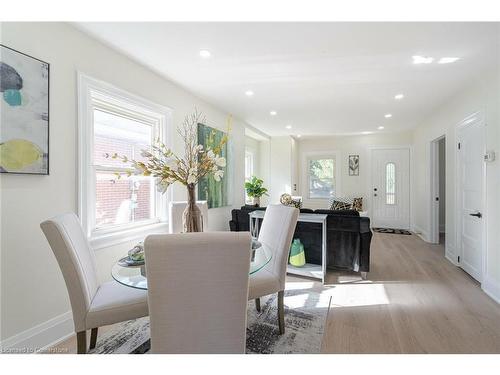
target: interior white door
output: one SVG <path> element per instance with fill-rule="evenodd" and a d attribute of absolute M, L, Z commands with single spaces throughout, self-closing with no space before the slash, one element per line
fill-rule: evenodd
<path fill-rule="evenodd" d="M 457 136 L 459 144 L 457 149 L 458 155 L 458 201 L 459 217 L 458 234 L 461 253 L 459 264 L 463 269 L 478 281 L 482 281 L 482 262 L 484 223 L 483 213 L 484 207 L 483 191 L 484 186 L 485 164 L 483 160 L 485 148 L 484 123 L 477 116 L 469 119 L 458 130 Z"/>
<path fill-rule="evenodd" d="M 404 229 L 409 229 L 410 223 L 410 148 L 392 148 L 390 149 L 372 149 L 372 212 L 371 219 L 373 227 Z"/>

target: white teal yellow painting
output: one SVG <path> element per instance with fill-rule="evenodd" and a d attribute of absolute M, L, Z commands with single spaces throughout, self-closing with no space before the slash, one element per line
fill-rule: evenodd
<path fill-rule="evenodd" d="M 221 150 L 220 156 L 226 158 L 227 164 L 223 169 L 224 173 L 224 177 L 220 181 L 216 181 L 211 174 L 204 177 L 198 182 L 198 200 L 206 200 L 209 208 L 214 208 L 227 206 L 231 204 L 231 185 L 230 166 L 231 160 L 229 153 L 228 143 L 225 143 Z M 203 124 L 198 124 L 198 144 L 204 145 L 204 149 L 212 148 L 216 145 L 220 143 L 225 134 L 225 133 L 219 130 Z"/>
<path fill-rule="evenodd" d="M 4 46 L 0 44 L 0 173 L 48 174 L 49 168 L 49 64 Z"/>

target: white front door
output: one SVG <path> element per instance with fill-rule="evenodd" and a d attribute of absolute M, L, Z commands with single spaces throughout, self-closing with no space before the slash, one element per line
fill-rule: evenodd
<path fill-rule="evenodd" d="M 409 229 L 410 225 L 410 193 L 409 189 L 410 177 L 410 152 L 409 148 L 392 148 L 388 149 L 376 149 L 372 150 L 372 210 L 371 219 L 373 227 L 404 229 Z"/>
<path fill-rule="evenodd" d="M 458 207 L 459 211 L 458 226 L 458 241 L 461 255 L 459 263 L 463 269 L 478 281 L 482 281 L 482 260 L 484 224 L 483 212 L 484 212 L 483 194 L 485 170 L 485 164 L 483 160 L 485 149 L 484 122 L 477 115 L 465 120 L 458 130 L 457 134 L 458 146 L 458 164 L 457 168 L 458 176 Z"/>

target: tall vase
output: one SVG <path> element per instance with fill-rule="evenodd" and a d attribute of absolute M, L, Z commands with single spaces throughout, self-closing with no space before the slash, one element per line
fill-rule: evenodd
<path fill-rule="evenodd" d="M 183 232 L 203 232 L 202 218 L 202 214 L 199 208 L 196 203 L 195 194 L 195 184 L 188 184 L 187 186 L 188 200 L 187 205 L 183 213 Z"/>

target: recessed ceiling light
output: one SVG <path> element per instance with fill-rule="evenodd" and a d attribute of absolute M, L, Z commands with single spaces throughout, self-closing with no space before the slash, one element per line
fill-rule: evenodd
<path fill-rule="evenodd" d="M 362 132 L 361 133 L 361 134 L 366 135 L 373 133 L 369 131 L 364 131 Z"/>
<path fill-rule="evenodd" d="M 277 115 L 277 111 L 273 111 L 275 110 L 271 111 L 270 112 L 271 117 L 272 116 L 276 116 Z"/>
<path fill-rule="evenodd" d="M 381 130 L 385 129 L 384 128 L 384 126 L 380 126 L 376 129 Z"/>
<path fill-rule="evenodd" d="M 297 138 L 301 138 L 301 135 L 299 134 L 297 134 Z"/>
<path fill-rule="evenodd" d="M 286 125 L 286 127 L 285 125 L 286 129 L 291 129 L 292 127 L 292 125 Z"/>
<path fill-rule="evenodd" d="M 392 116 L 392 114 L 388 113 L 390 114 L 385 114 L 384 117 L 387 118 L 391 118 Z"/>
<path fill-rule="evenodd" d="M 437 62 L 440 64 L 444 64 L 453 63 L 461 59 L 457 57 L 443 57 Z"/>
<path fill-rule="evenodd" d="M 397 100 L 400 100 L 404 98 L 404 95 L 402 94 L 398 94 L 393 97 Z"/>
<path fill-rule="evenodd" d="M 199 51 L 199 53 L 200 57 L 205 58 L 209 58 L 211 55 L 210 51 L 206 50 L 207 49 L 203 49 Z"/>
<path fill-rule="evenodd" d="M 417 56 L 412 56 L 413 60 L 413 64 L 429 64 L 433 62 L 434 60 L 434 58 L 433 57 L 421 56 L 415 55 Z"/>
<path fill-rule="evenodd" d="M 245 93 L 245 95 L 250 97 L 254 95 L 254 92 L 251 90 L 247 90 Z"/>

